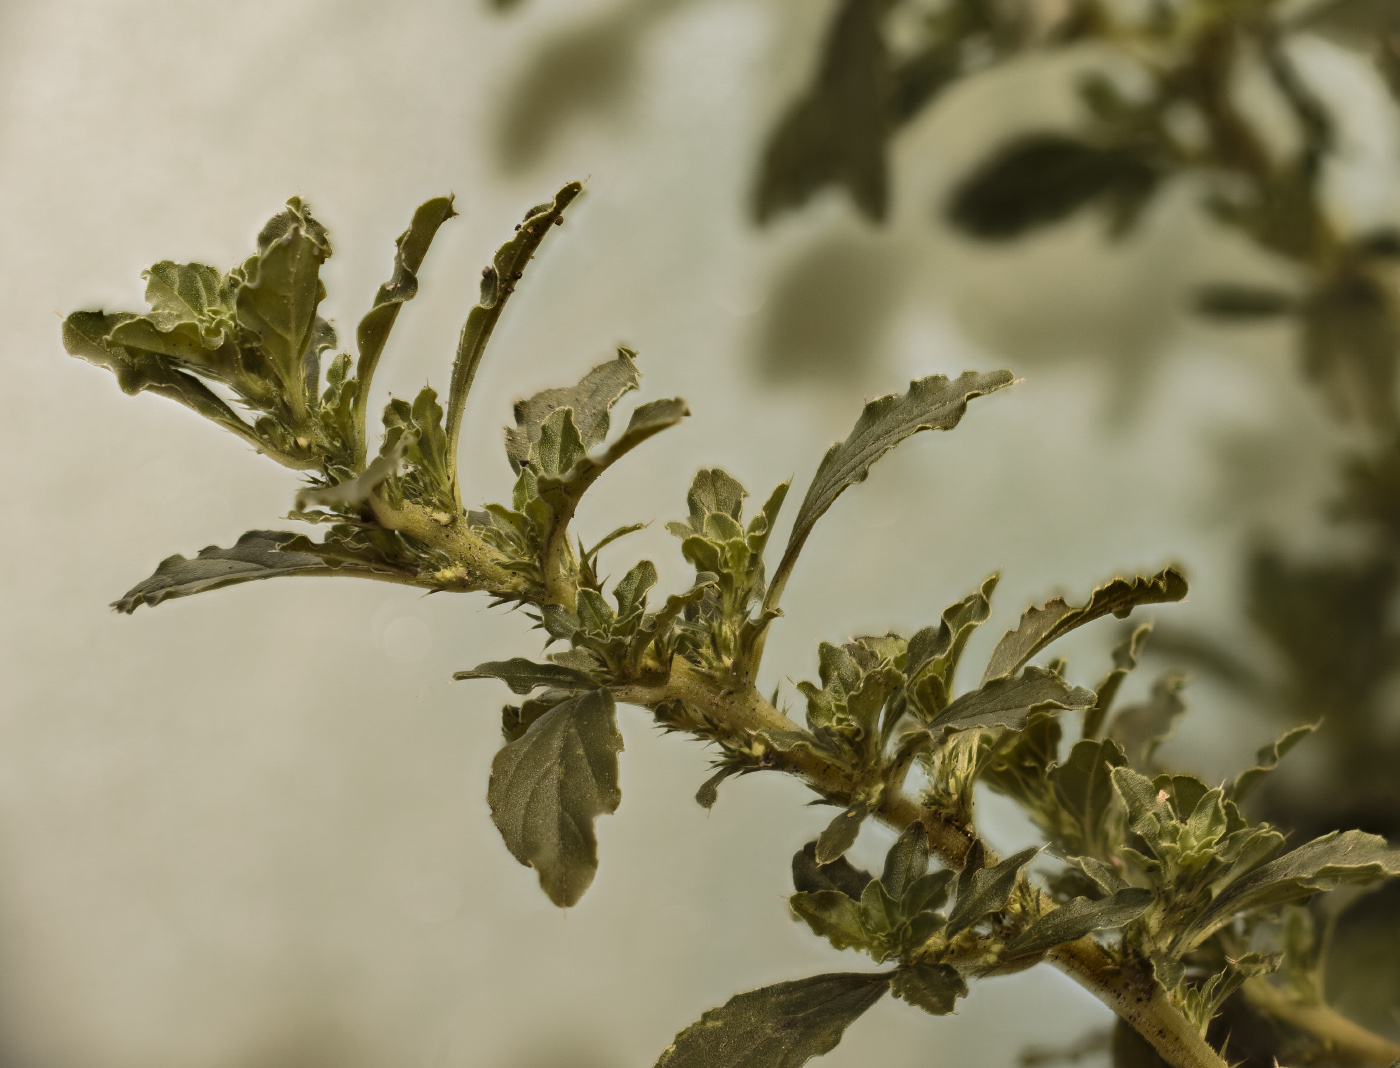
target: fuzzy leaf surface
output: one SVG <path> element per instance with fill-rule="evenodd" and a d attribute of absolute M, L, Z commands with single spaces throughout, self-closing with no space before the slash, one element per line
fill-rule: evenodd
<path fill-rule="evenodd" d="M 591 690 L 561 703 L 535 720 L 521 738 L 506 745 L 493 760 L 488 796 L 492 817 L 511 853 L 523 864 L 537 869 L 541 886 L 558 907 L 575 905 L 593 880 L 598 864 L 594 823 L 599 816 L 613 813 L 620 802 L 617 757 L 624 745 L 617 727 L 613 697 L 605 690 Z"/>
<path fill-rule="evenodd" d="M 977 727 L 1003 726 L 1018 730 L 1025 726 L 1032 709 L 1046 706 L 1064 709 L 1082 709 L 1091 707 L 1096 699 L 1093 692 L 1081 687 L 1072 687 L 1052 671 L 1030 665 L 1020 676 L 992 678 L 979 689 L 960 696 L 930 721 L 930 726 Z"/>
<path fill-rule="evenodd" d="M 965 981 L 956 969 L 946 964 L 919 963 L 899 968 L 891 978 L 891 992 L 897 997 L 934 1015 L 946 1015 L 953 1012 L 957 998 L 967 996 L 968 989 Z"/>
<path fill-rule="evenodd" d="M 738 994 L 721 1007 L 705 1012 L 699 1021 L 679 1033 L 671 1046 L 660 1056 L 655 1068 L 798 1068 L 812 1058 L 827 1053 L 838 1044 L 847 1027 L 879 1000 L 889 987 L 890 976 L 878 974 L 835 973 L 780 984 Z"/>
<path fill-rule="evenodd" d="M 1118 578 L 1095 590 L 1086 605 L 1070 606 L 1061 597 L 1050 601 L 1040 608 L 1030 608 L 1023 615 L 1017 629 L 1006 633 L 994 648 L 983 677 L 984 683 L 995 677 L 1011 675 L 1046 646 L 1076 628 L 1110 613 L 1124 619 L 1133 609 L 1142 605 L 1179 601 L 1187 595 L 1187 584 L 1180 572 L 1170 567 L 1150 578 L 1140 576 L 1130 580 Z"/>
<path fill-rule="evenodd" d="M 1007 946 L 1006 956 L 1026 956 L 1045 952 L 1057 945 L 1076 940 L 1094 931 L 1120 927 L 1141 915 L 1153 902 L 1153 894 L 1149 889 L 1129 887 L 1118 891 L 1113 897 L 1096 901 L 1086 897 L 1078 897 L 1042 916 Z"/>
<path fill-rule="evenodd" d="M 547 663 L 537 663 L 524 658 L 512 658 L 506 661 L 482 663 L 473 669 L 455 673 L 453 679 L 459 680 L 493 678 L 504 681 L 514 693 L 524 695 L 539 687 L 550 687 L 562 689 L 593 689 L 596 684 L 583 672 L 562 665 Z"/>
<path fill-rule="evenodd" d="M 1007 904 L 1021 870 L 1041 851 L 1037 848 L 1029 848 L 1007 858 L 992 868 L 974 867 L 981 855 L 969 852 L 967 865 L 957 881 L 957 897 L 948 919 L 948 933 L 950 937 L 976 923 L 986 915 L 1000 911 Z"/>
<path fill-rule="evenodd" d="M 912 382 L 906 394 L 887 394 L 867 403 L 848 438 L 832 445 L 824 456 L 799 509 L 784 555 L 775 572 L 764 607 L 774 608 L 800 551 L 815 525 L 845 489 L 866 479 L 871 466 L 882 456 L 910 435 L 922 430 L 950 430 L 958 424 L 970 399 L 999 390 L 1014 381 L 1009 370 L 986 373 L 969 371 L 952 380 L 939 374 Z"/>
<path fill-rule="evenodd" d="M 207 546 L 193 560 L 178 554 L 166 558 L 149 578 L 135 586 L 111 606 L 119 612 L 130 615 L 141 603 L 154 606 L 167 599 L 182 597 L 239 583 L 287 575 L 335 571 L 319 557 L 305 553 L 280 551 L 280 546 L 296 537 L 292 532 L 248 531 L 230 548 Z"/>

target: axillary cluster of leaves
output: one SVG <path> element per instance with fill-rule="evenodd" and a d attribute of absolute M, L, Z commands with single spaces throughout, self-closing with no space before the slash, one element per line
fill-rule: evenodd
<path fill-rule="evenodd" d="M 321 541 L 287 531 L 253 530 L 231 548 L 172 557 L 115 604 L 122 611 L 252 579 L 341 573 L 439 591 L 483 591 L 500 604 L 526 605 L 556 651 L 544 658 L 485 663 L 456 677 L 500 679 L 524 701 L 506 706 L 486 798 L 504 842 L 558 906 L 577 904 L 597 871 L 596 819 L 619 807 L 617 703 L 646 708 L 660 726 L 712 741 L 718 770 L 697 797 L 712 805 L 725 775 L 772 770 L 798 775 L 838 816 L 794 858 L 792 911 L 836 948 L 860 950 L 886 970 L 825 975 L 741 994 L 678 1035 L 658 1066 L 795 1066 L 835 1045 L 847 1026 L 887 991 L 935 1015 L 951 1012 L 970 981 L 1050 961 L 1102 997 L 1173 1066 L 1223 1066 L 1203 1035 L 1223 996 L 1244 983 L 1286 1009 L 1307 984 L 1270 982 L 1267 973 L 1305 974 L 1269 945 L 1285 928 L 1287 907 L 1337 885 L 1373 882 L 1400 871 L 1400 852 L 1361 832 L 1327 836 L 1285 852 L 1283 835 L 1240 814 L 1239 803 L 1300 735 L 1287 735 L 1251 770 L 1220 788 L 1154 766 L 1155 748 L 1182 710 L 1179 678 L 1161 679 L 1145 705 L 1114 707 L 1146 631 L 1134 632 L 1094 691 L 1067 681 L 1064 661 L 1031 664 L 1060 636 L 1097 619 L 1183 598 L 1187 586 L 1177 571 L 1109 582 L 1079 606 L 1057 599 L 1027 611 L 995 646 L 976 686 L 958 687 L 956 676 L 970 633 L 988 620 L 995 577 L 908 638 L 893 633 L 819 647 L 819 681 L 801 684 L 807 723 L 799 725 L 755 689 L 766 638 L 802 549 L 823 515 L 885 453 L 915 432 L 956 427 L 971 400 L 1011 384 L 1007 371 L 930 377 L 867 403 L 851 433 L 823 456 L 770 575 L 765 557 L 789 488 L 782 483 L 746 518 L 744 487 L 724 470 L 701 469 L 689 487 L 687 519 L 669 524 L 696 576 L 687 589 L 656 599 L 657 568 L 643 559 L 610 585 L 599 577 L 599 552 L 639 526 L 623 524 L 589 547 L 570 530 L 580 498 L 624 454 L 688 414 L 680 398 L 638 405 L 619 434 L 611 434 L 612 408 L 639 383 L 634 354 L 624 350 L 571 385 L 517 402 L 505 449 L 516 479 L 510 503 L 463 508 L 456 449 L 467 394 L 492 330 L 530 259 L 581 190 L 576 182 L 532 210 L 483 272 L 481 299 L 464 323 L 444 410 L 432 388 L 387 406 L 377 455 L 366 449 L 365 396 L 388 334 L 452 202 L 428 201 L 399 240 L 394 273 L 357 329 L 358 359 L 343 353 L 319 368 L 336 335 L 317 314 L 328 237 L 297 200 L 263 229 L 256 255 L 224 277 L 203 266 L 160 263 L 148 273 L 149 315 L 76 312 L 63 326 L 69 351 L 112 370 L 126 392 L 154 391 L 186 404 L 307 478 L 290 518 L 325 527 Z M 1000 859 L 978 834 L 974 819 L 976 783 L 1014 798 L 1044 833 L 1048 846 Z M 872 818 L 901 832 L 878 879 L 855 869 L 843 856 Z M 1066 713 L 1083 713 L 1077 742 L 1063 746 Z"/>

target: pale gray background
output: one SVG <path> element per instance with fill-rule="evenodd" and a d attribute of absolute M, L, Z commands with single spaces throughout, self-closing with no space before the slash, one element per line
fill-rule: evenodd
<path fill-rule="evenodd" d="M 289 194 L 304 195 L 334 235 L 327 311 L 346 338 L 391 264 L 392 241 L 421 199 L 454 190 L 462 216 L 441 231 L 381 368 L 379 395 L 441 385 L 480 268 L 523 211 L 569 178 L 587 177 L 587 193 L 545 247 L 503 321 L 468 408 L 463 461 L 474 500 L 509 492 L 499 433 L 514 396 L 573 380 L 622 341 L 640 349 L 646 396 L 686 395 L 695 416 L 608 475 L 579 518 L 595 537 L 622 520 L 679 517 L 691 471 L 718 462 L 761 496 L 788 474 L 803 488 L 827 442 L 846 433 L 863 400 L 922 374 L 1009 365 L 1027 381 L 974 407 L 954 434 L 915 438 L 840 502 L 810 543 L 770 646 L 770 682 L 814 675 L 816 640 L 924 624 L 1000 567 L 999 616 L 972 647 L 975 659 L 1032 598 L 1086 592 L 1115 571 L 1185 564 L 1194 592 L 1171 620 L 1231 633 L 1240 548 L 1261 524 L 1294 546 L 1314 543 L 1336 430 L 1298 379 L 1283 330 L 1228 336 L 1189 325 L 1181 311 L 1191 282 L 1252 262 L 1233 242 L 1208 240 L 1184 190 L 1149 216 L 1141 243 L 1104 251 L 1099 220 L 1087 216 L 1012 253 L 968 248 L 931 224 L 932 205 L 963 163 L 1009 130 L 1073 114 L 1072 97 L 1048 61 L 1029 62 L 953 94 L 898 142 L 891 226 L 872 232 L 834 195 L 758 234 L 744 205 L 759 141 L 807 71 L 826 8 L 796 0 L 675 3 L 643 17 L 624 5 L 596 36 L 613 93 L 564 92 L 579 108 L 538 145 L 502 129 L 503 116 L 551 117 L 549 86 L 529 88 L 531 69 L 572 77 L 551 41 L 606 5 L 531 0 L 512 18 L 492 18 L 473 0 L 392 3 L 8 0 L 0 10 L 0 241 L 3 252 L 4 627 L 0 727 L 0 1058 L 34 1068 L 233 1068 L 239 1066 L 646 1068 L 679 1028 L 741 988 L 865 963 L 830 949 L 786 918 L 787 858 L 828 819 L 795 782 L 760 776 L 729 783 L 709 816 L 693 803 L 707 754 L 624 709 L 623 807 L 600 825 L 602 874 L 576 910 L 556 911 L 498 841 L 483 799 L 504 687 L 447 683 L 454 669 L 539 648 L 525 621 L 475 601 L 349 581 L 265 583 L 116 617 L 105 605 L 165 557 L 278 523 L 296 479 L 162 399 L 122 397 L 110 376 L 62 354 L 58 317 L 79 307 L 139 308 L 141 269 L 164 257 L 231 266 Z M 889 999 L 856 1025 L 825 1066 L 1010 1065 L 1026 1040 L 1069 1041 L 1110 1017 L 1065 977 L 1040 969 L 976 987 L 955 1017 L 936 1021 Z M 1203 684 L 1176 753 L 1217 776 L 1270 732 Z M 1337 186 L 1367 218 L 1389 213 L 1394 134 L 1373 123 Z M 687 577 L 660 523 L 605 556 L 613 574 L 649 554 L 672 590 Z M 1321 44 L 1314 51 L 1363 129 L 1379 111 L 1374 85 Z M 1103 668 L 1111 626 L 1069 645 L 1075 680 L 1091 684 Z M 994 801 L 984 812 L 997 845 L 1015 845 L 1028 831 Z M 889 838 L 874 828 L 857 847 L 873 863 Z"/>

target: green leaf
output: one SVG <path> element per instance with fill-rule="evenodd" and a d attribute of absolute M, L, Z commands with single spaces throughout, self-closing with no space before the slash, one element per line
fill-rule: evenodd
<path fill-rule="evenodd" d="M 596 684 L 583 672 L 556 664 L 533 662 L 523 658 L 512 658 L 506 661 L 482 663 L 473 669 L 456 672 L 452 678 L 459 680 L 493 678 L 506 682 L 512 692 L 523 695 L 539 687 L 548 687 L 571 690 L 596 688 Z"/>
<path fill-rule="evenodd" d="M 1002 726 L 1020 730 L 1025 726 L 1033 709 L 1051 707 L 1065 709 L 1081 709 L 1091 707 L 1095 700 L 1093 692 L 1081 687 L 1072 687 L 1053 672 L 1031 665 L 1018 677 L 1003 676 L 991 679 L 979 689 L 960 696 L 929 721 L 931 727 L 979 727 Z"/>
<path fill-rule="evenodd" d="M 337 572 L 318 556 L 305 553 L 280 551 L 280 547 L 296 537 L 293 533 L 258 530 L 244 533 L 232 548 L 206 547 L 192 560 L 177 554 L 163 560 L 152 576 L 135 586 L 111 606 L 119 612 L 130 615 L 141 604 L 156 605 L 167 599 L 181 597 L 244 582 L 287 575 Z"/>
<path fill-rule="evenodd" d="M 909 888 L 928 871 L 929 855 L 927 830 L 923 823 L 915 821 L 903 832 L 887 854 L 881 881 L 888 892 L 896 901 L 901 900 Z"/>
<path fill-rule="evenodd" d="M 1161 170 L 1141 153 L 1131 147 L 1099 147 L 1063 134 L 1034 134 L 1006 145 L 958 185 L 947 204 L 947 218 L 957 230 L 984 241 L 1007 241 L 1062 220 L 1095 201 L 1107 201 L 1120 219 L 1139 210 L 1163 177 Z"/>
<path fill-rule="evenodd" d="M 995 573 L 984 581 L 978 592 L 944 610 L 938 628 L 926 627 L 917 632 L 908 642 L 905 672 L 912 686 L 917 686 L 919 678 L 927 672 L 938 677 L 940 695 L 944 698 L 951 693 L 956 668 L 966 643 L 973 631 L 990 617 L 990 598 L 1000 577 Z M 929 715 L 938 711 L 941 706 L 924 709 Z"/>
<path fill-rule="evenodd" d="M 1101 742 L 1084 739 L 1074 744 L 1065 762 L 1050 769 L 1049 777 L 1056 799 L 1078 827 L 1082 844 L 1091 850 L 1102 841 L 1104 821 L 1113 799 L 1112 769 L 1126 764 L 1126 758 L 1119 746 L 1111 740 Z"/>
<path fill-rule="evenodd" d="M 953 1012 L 957 998 L 967 996 L 968 989 L 965 981 L 955 968 L 947 964 L 917 963 L 898 968 L 891 979 L 890 989 L 895 996 L 934 1015 L 946 1015 Z"/>
<path fill-rule="evenodd" d="M 594 823 L 599 816 L 614 813 L 620 801 L 617 757 L 624 745 L 617 727 L 613 697 L 607 690 L 591 690 L 565 701 L 539 717 L 519 739 L 506 745 L 494 758 L 487 795 L 492 817 L 511 853 L 523 864 L 537 869 L 541 886 L 558 907 L 575 905 L 593 880 L 598 865 Z"/>
<path fill-rule="evenodd" d="M 259 347 L 269 362 L 295 412 L 297 405 L 306 405 L 309 380 L 313 396 L 319 384 L 318 377 L 307 375 L 303 360 L 311 343 L 317 308 L 326 294 L 318 272 L 332 251 L 324 228 L 314 220 L 298 196 L 287 200 L 287 209 L 270 220 L 258 237 L 259 252 L 243 265 L 245 279 L 235 290 L 234 307 L 239 326 L 258 339 Z"/>
<path fill-rule="evenodd" d="M 1128 887 L 1118 891 L 1113 897 L 1097 901 L 1084 897 L 1077 897 L 1040 917 L 1006 947 L 1005 957 L 1026 956 L 1043 953 L 1062 943 L 1074 941 L 1094 931 L 1121 927 L 1140 916 L 1152 903 L 1154 896 L 1151 890 Z"/>
<path fill-rule="evenodd" d="M 1093 857 L 1085 856 L 1068 857 L 1068 863 L 1085 874 L 1107 895 L 1111 896 L 1129 887 L 1127 881 L 1108 864 Z"/>
<path fill-rule="evenodd" d="M 613 595 L 617 604 L 617 617 L 625 620 L 635 612 L 639 612 L 645 607 L 647 592 L 658 583 L 658 574 L 655 566 L 650 560 L 643 560 L 633 567 L 614 587 Z"/>
<path fill-rule="evenodd" d="M 962 872 L 958 878 L 956 899 L 949 915 L 947 931 L 949 937 L 975 924 L 985 916 L 999 911 L 1005 907 L 1015 886 L 1021 870 L 1040 853 L 1039 848 L 1029 848 L 1011 856 L 991 868 L 981 867 L 983 854 L 979 841 L 969 853 Z"/>
<path fill-rule="evenodd" d="M 1115 767 L 1110 773 L 1115 787 L 1124 804 L 1129 828 L 1144 839 L 1158 857 L 1162 856 L 1164 837 L 1163 828 L 1174 828 L 1178 821 L 1177 815 L 1157 784 L 1128 766 Z"/>
<path fill-rule="evenodd" d="M 856 802 L 837 816 L 819 836 L 816 843 L 816 858 L 819 864 L 828 864 L 842 856 L 854 843 L 858 835 L 862 824 L 871 811 L 871 806 L 863 802 Z"/>
<path fill-rule="evenodd" d="M 889 394 L 868 402 L 847 440 L 832 445 L 824 456 L 799 509 L 787 547 L 774 575 L 763 607 L 775 608 L 800 552 L 815 525 L 845 489 L 866 479 L 871 465 L 908 436 L 922 430 L 947 430 L 955 427 L 966 410 L 967 401 L 1010 385 L 1014 377 L 1007 371 L 985 373 L 968 371 L 953 381 L 940 374 L 914 381 L 905 395 Z"/>
<path fill-rule="evenodd" d="M 1237 915 L 1268 910 L 1309 897 L 1317 891 L 1334 889 L 1339 886 L 1369 883 L 1393 875 L 1400 875 L 1400 850 L 1388 844 L 1383 838 L 1357 830 L 1330 833 L 1305 844 L 1274 860 L 1243 875 L 1222 889 L 1192 927 L 1191 945 L 1196 945 Z"/>
<path fill-rule="evenodd" d="M 1238 804 L 1247 798 L 1264 778 L 1276 768 L 1283 757 L 1297 744 L 1317 729 L 1317 724 L 1308 724 L 1291 729 L 1271 745 L 1260 748 L 1256 754 L 1256 765 L 1237 776 L 1227 795 Z"/>
<path fill-rule="evenodd" d="M 636 353 L 620 347 L 617 358 L 595 367 L 575 386 L 547 389 L 516 403 L 514 410 L 516 427 L 506 429 L 506 454 L 516 472 L 529 461 L 533 450 L 540 440 L 543 423 L 556 411 L 563 408 L 570 409 L 584 449 L 590 449 L 606 438 L 610 425 L 610 410 L 622 396 L 638 387 L 640 376 L 634 361 Z"/>
<path fill-rule="evenodd" d="M 360 436 L 357 442 L 357 454 L 363 457 L 365 449 L 364 431 L 369 388 L 378 363 L 402 305 L 416 296 L 418 289 L 417 273 L 437 231 L 444 222 L 456 216 L 452 196 L 429 199 L 417 208 L 408 229 L 397 238 L 393 275 L 377 292 L 371 309 L 360 321 L 357 331 L 359 357 L 356 367 L 357 393 L 355 399 L 355 425 Z"/>
<path fill-rule="evenodd" d="M 1140 625 L 1114 649 L 1112 655 L 1113 669 L 1103 678 L 1095 689 L 1097 697 L 1094 707 L 1085 714 L 1082 733 L 1085 740 L 1098 738 L 1106 717 L 1126 676 L 1136 667 L 1140 651 L 1152 629 L 1151 623 Z"/>
<path fill-rule="evenodd" d="M 886 6 L 878 0 L 842 0 L 827 32 L 820 67 L 813 86 L 786 114 L 773 133 L 764 151 L 754 205 L 756 219 L 762 224 L 782 210 L 798 207 L 829 183 L 845 187 L 858 207 L 873 220 L 884 218 L 888 196 L 886 141 L 893 127 L 892 114 L 896 85 L 880 23 Z"/>
<path fill-rule="evenodd" d="M 447 453 L 455 482 L 456 458 L 462 417 L 474 377 L 492 333 L 525 268 L 548 232 L 562 222 L 563 212 L 583 190 L 580 182 L 569 182 L 556 193 L 552 203 L 533 207 L 518 228 L 516 236 L 498 249 L 491 264 L 483 270 L 479 303 L 470 311 L 462 329 L 453 368 L 446 421 Z M 586 434 L 576 408 L 575 419 L 581 432 Z M 540 412 L 536 424 L 542 421 L 547 412 Z M 517 471 L 524 458 L 513 465 Z"/>
<path fill-rule="evenodd" d="M 1178 694 L 1186 681 L 1185 675 L 1169 671 L 1155 682 L 1148 702 L 1123 709 L 1115 718 L 1108 732 L 1108 737 L 1120 745 L 1131 766 L 1147 771 L 1157 746 L 1170 735 L 1177 721 L 1187 710 Z"/>
<path fill-rule="evenodd" d="M 1094 591 L 1087 603 L 1081 606 L 1071 606 L 1059 598 L 1049 601 L 1041 608 L 1030 608 L 1023 615 L 1017 629 L 1006 633 L 994 649 L 983 676 L 984 683 L 992 678 L 1011 675 L 1046 646 L 1076 628 L 1110 613 L 1124 619 L 1133 609 L 1142 605 L 1179 601 L 1187 595 L 1187 585 L 1183 575 L 1169 566 L 1154 577 L 1117 578 Z"/>
<path fill-rule="evenodd" d="M 838 891 L 855 900 L 860 899 L 866 886 L 873 878 L 870 874 L 853 866 L 843 857 L 825 864 L 819 864 L 816 858 L 816 842 L 809 842 L 795 854 L 792 860 L 792 874 L 795 889 L 800 892 L 813 893 L 828 890 Z"/>
<path fill-rule="evenodd" d="M 792 895 L 788 902 L 795 916 L 803 921 L 819 936 L 825 938 L 839 951 L 850 948 L 864 949 L 869 941 L 862 918 L 862 910 L 857 901 L 836 890 L 825 890 L 814 892 L 800 892 Z"/>
<path fill-rule="evenodd" d="M 798 1068 L 810 1059 L 835 1049 L 847 1027 L 884 995 L 891 981 L 887 974 L 836 973 L 770 986 L 734 996 L 722 1007 L 705 1012 L 699 1021 L 679 1033 L 654 1068 Z"/>

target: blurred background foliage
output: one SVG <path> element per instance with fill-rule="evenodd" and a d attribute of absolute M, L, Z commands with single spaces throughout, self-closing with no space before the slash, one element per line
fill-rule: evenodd
<path fill-rule="evenodd" d="M 753 485 L 806 474 L 867 397 L 921 374 L 1006 365 L 1029 379 L 948 441 L 893 454 L 813 544 L 769 659 L 801 678 L 820 638 L 923 623 L 997 567 L 1003 609 L 1179 557 L 1192 575 L 1192 603 L 1160 614 L 1147 653 L 1159 668 L 1192 667 L 1189 716 L 1170 758 L 1219 778 L 1287 725 L 1325 721 L 1255 799 L 1259 814 L 1308 836 L 1336 826 L 1399 834 L 1400 434 L 1394 396 L 1400 193 L 1396 3 L 1245 0 L 423 0 L 249 0 L 234 9 L 175 0 L 16 0 L 0 7 L 0 231 L 9 266 L 0 306 L 14 333 L 1 369 L 10 478 L 0 757 L 0 1056 L 20 1066 L 478 1065 L 589 1068 L 647 1062 L 698 1011 L 738 989 L 830 967 L 831 957 L 785 924 L 786 857 L 826 821 L 781 784 L 742 780 L 710 815 L 693 805 L 704 754 L 628 726 L 628 803 L 602 832 L 615 863 L 586 906 L 559 917 L 490 830 L 482 796 L 501 702 L 439 685 L 456 669 L 529 646 L 525 625 L 454 602 L 330 583 L 238 592 L 117 621 L 104 605 L 170 550 L 224 542 L 291 502 L 290 483 L 157 400 L 126 403 L 61 352 L 54 309 L 135 303 L 138 268 L 163 257 L 224 263 L 290 193 L 303 193 L 332 230 L 328 312 L 347 324 L 377 287 L 414 203 L 454 190 L 464 217 L 434 245 L 414 312 L 395 331 L 400 389 L 440 376 L 500 228 L 567 178 L 589 177 L 585 199 L 501 326 L 464 433 L 466 456 L 495 455 L 511 399 L 590 367 L 620 339 L 639 347 L 648 396 L 687 395 L 692 428 L 600 490 L 599 512 L 675 519 L 693 468 L 721 463 Z M 1046 968 L 989 985 L 948 1021 L 877 1012 L 824 1066 L 1134 1060 L 1105 1011 Z M 1317 919 L 1331 999 L 1374 1029 L 1400 1034 L 1400 900 L 1392 891 Z M 1075 682 L 1095 683 L 1118 636 L 1106 632 L 1067 649 Z M 1268 1065 L 1240 1007 L 1231 1006 L 1232 1050 Z M 990 797 L 982 813 L 1003 849 L 1022 833 Z M 681 575 L 664 531 L 645 545 L 673 586 Z M 497 459 L 472 474 L 488 497 L 509 485 Z"/>

